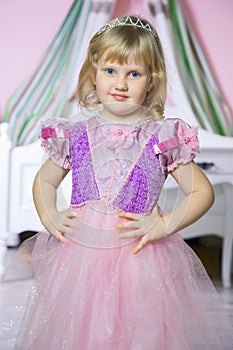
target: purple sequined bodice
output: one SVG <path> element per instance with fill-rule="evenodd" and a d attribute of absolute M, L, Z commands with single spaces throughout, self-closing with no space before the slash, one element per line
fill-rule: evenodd
<path fill-rule="evenodd" d="M 136 126 L 120 123 L 105 123 L 93 118 L 85 122 L 81 122 L 77 123 L 72 127 L 70 137 L 70 147 L 72 163 L 72 195 L 71 204 L 74 208 L 82 206 L 91 201 L 99 200 L 119 210 L 137 213 L 149 213 L 157 200 L 163 185 L 166 177 L 162 171 L 158 155 L 155 154 L 153 146 L 158 143 L 158 138 L 156 124 L 152 121 L 148 121 L 143 125 Z"/>
<path fill-rule="evenodd" d="M 40 137 L 42 147 L 55 164 L 66 169 L 72 169 L 72 194 L 71 205 L 75 210 L 88 204 L 99 207 L 104 207 L 108 211 L 116 211 L 120 210 L 137 213 L 150 213 L 159 196 L 167 175 L 174 170 L 181 164 L 186 164 L 195 158 L 195 153 L 199 151 L 198 128 L 190 126 L 179 118 L 167 118 L 160 122 L 156 122 L 150 119 L 141 119 L 138 125 L 131 125 L 123 123 L 108 123 L 96 116 L 85 121 L 72 123 L 62 118 L 50 118 L 42 128 Z"/>

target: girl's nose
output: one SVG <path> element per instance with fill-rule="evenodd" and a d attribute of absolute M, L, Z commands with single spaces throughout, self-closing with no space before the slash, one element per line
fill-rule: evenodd
<path fill-rule="evenodd" d="M 119 91 L 126 91 L 128 90 L 128 86 L 125 78 L 118 77 L 118 78 L 115 82 L 115 89 Z"/>

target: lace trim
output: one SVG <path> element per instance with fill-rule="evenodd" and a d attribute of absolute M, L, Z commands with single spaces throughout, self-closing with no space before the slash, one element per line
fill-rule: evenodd
<path fill-rule="evenodd" d="M 141 119 L 138 119 L 129 123 L 127 123 L 119 121 L 109 121 L 105 119 L 101 116 L 100 112 L 98 111 L 96 118 L 100 124 L 104 125 L 107 124 L 125 124 L 135 128 L 135 129 L 140 128 L 145 125 L 150 121 L 152 121 L 154 120 L 150 117 L 145 118 Z"/>

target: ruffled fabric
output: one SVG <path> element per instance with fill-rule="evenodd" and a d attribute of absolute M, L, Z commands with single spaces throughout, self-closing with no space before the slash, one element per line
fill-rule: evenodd
<path fill-rule="evenodd" d="M 63 118 L 49 118 L 43 126 L 41 130 L 41 134 L 38 136 L 41 141 L 41 146 L 50 159 L 51 158 L 56 165 L 65 169 L 72 169 L 72 163 L 70 155 L 70 151 L 69 132 L 71 128 L 71 124 L 67 120 Z"/>
<path fill-rule="evenodd" d="M 200 149 L 198 135 L 198 126 L 192 127 L 182 120 L 177 118 L 175 119 L 167 118 L 163 123 L 159 131 L 159 141 L 163 142 L 176 137 L 177 142 L 176 146 L 163 153 L 162 158 L 163 159 L 162 164 L 165 172 L 170 172 L 176 169 L 179 165 L 183 164 L 187 164 L 195 158 L 196 154 L 200 152 Z"/>
<path fill-rule="evenodd" d="M 25 330 L 19 350 L 61 350 L 65 349 L 74 350 L 190 350 L 232 350 L 232 328 L 217 293 L 199 259 L 178 234 L 154 243 L 147 244 L 138 255 L 132 253 L 139 240 L 133 240 L 117 244 L 117 239 L 111 238 L 111 228 L 113 236 L 116 230 L 114 225 L 118 218 L 116 214 L 96 211 L 93 205 L 82 209 L 77 224 L 77 237 L 65 244 L 60 243 L 46 232 L 41 233 L 24 243 L 24 248 L 30 252 L 33 245 L 32 264 L 34 269 L 36 285 L 34 289 L 30 312 L 24 320 Z M 104 230 L 108 229 L 103 237 Z"/>
<path fill-rule="evenodd" d="M 145 185 L 153 184 L 158 196 L 166 179 L 161 169 L 160 158 L 164 159 L 164 166 L 167 171 L 192 160 L 195 152 L 199 150 L 196 129 L 177 119 L 170 119 L 158 124 L 152 121 L 141 129 L 116 124 L 103 127 L 94 121 L 87 121 L 86 125 L 78 123 L 71 129 L 71 145 L 73 181 L 72 193 L 78 188 L 82 196 L 89 200 L 77 209 L 78 215 L 73 221 L 73 231 L 67 237 L 68 243 L 64 244 L 58 241 L 47 232 L 43 232 L 24 242 L 22 247 L 24 255 L 29 256 L 33 267 L 35 280 L 30 307 L 26 312 L 18 342 L 20 350 L 39 350 L 43 349 L 56 350 L 100 350 L 231 350 L 233 343 L 232 327 L 217 293 L 199 259 L 178 233 L 157 242 L 148 244 L 137 254 L 132 254 L 140 238 L 120 239 L 116 224 L 121 221 L 117 214 L 122 205 L 114 200 L 120 192 L 130 198 L 122 197 L 122 203 L 131 203 L 129 208 L 133 213 L 135 204 L 141 211 L 141 203 L 156 204 L 157 196 L 152 197 L 150 187 L 143 187 L 137 176 L 138 188 L 145 190 L 135 195 L 135 185 L 123 187 L 122 183 L 130 182 L 130 169 L 142 172 Z M 70 157 L 68 143 L 56 156 L 58 140 L 68 141 L 70 126 L 66 120 L 53 119 L 45 125 L 43 136 L 46 148 L 54 161 L 59 163 Z M 172 139 L 176 141 L 166 143 L 169 147 L 157 157 L 153 147 L 158 142 L 157 133 L 160 143 Z M 95 178 L 99 188 L 98 197 L 90 188 L 93 183 Z M 144 128 L 147 132 L 151 124 L 151 138 L 144 136 Z M 90 177 L 92 165 L 94 170 L 95 177 Z M 151 169 L 156 160 L 156 169 Z M 91 157 L 85 157 L 86 153 L 91 153 Z M 138 195 L 144 196 L 142 202 Z M 87 139 L 86 128 L 89 124 Z M 90 196 L 86 197 L 85 190 Z"/>

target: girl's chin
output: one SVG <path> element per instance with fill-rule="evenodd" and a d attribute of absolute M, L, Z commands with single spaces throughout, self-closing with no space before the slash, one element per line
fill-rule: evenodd
<path fill-rule="evenodd" d="M 142 106 L 133 104 L 131 104 L 124 102 L 117 102 L 109 104 L 104 104 L 103 107 L 104 109 L 102 114 L 107 115 L 114 117 L 115 116 L 136 117 Z"/>

